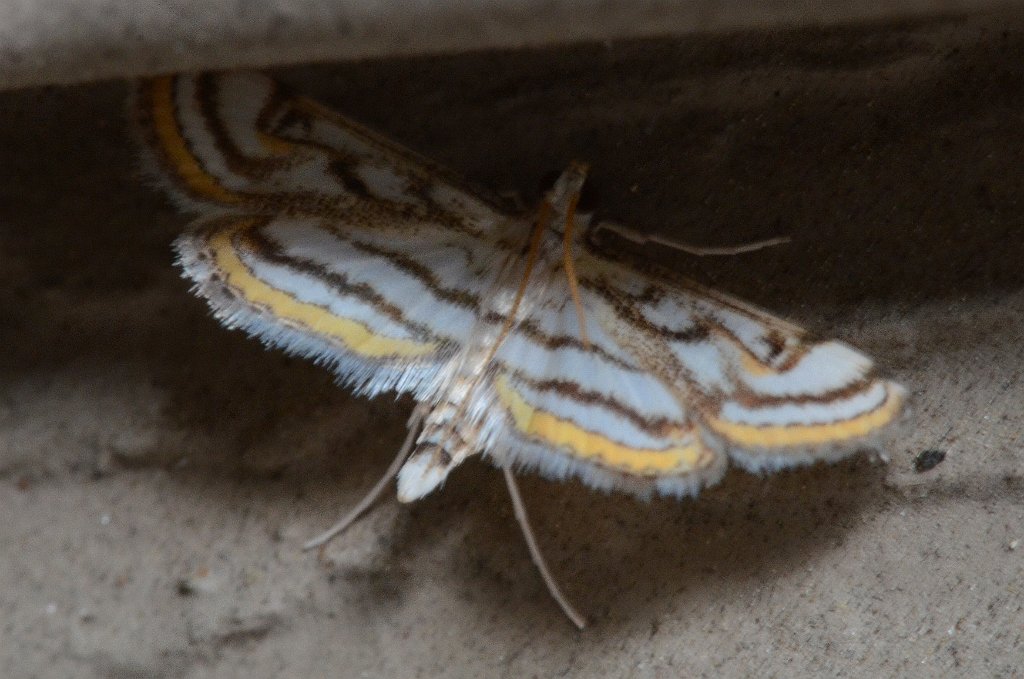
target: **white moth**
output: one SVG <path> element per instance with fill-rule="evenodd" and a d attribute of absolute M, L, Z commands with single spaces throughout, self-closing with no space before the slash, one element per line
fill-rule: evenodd
<path fill-rule="evenodd" d="M 357 517 L 397 473 L 399 499 L 414 500 L 438 488 L 456 465 L 479 453 L 503 470 L 535 560 L 559 603 L 579 626 L 584 622 L 560 595 L 529 532 L 510 468 L 532 468 L 553 479 L 576 477 L 595 488 L 688 497 L 721 478 L 729 460 L 751 471 L 768 471 L 842 457 L 877 442 L 879 434 L 900 416 L 904 389 L 875 375 L 871 360 L 838 341 L 812 341 L 798 328 L 718 292 L 610 253 L 595 236 L 602 228 L 636 240 L 637 234 L 620 226 L 594 223 L 576 208 L 587 168 L 570 164 L 533 214 L 508 214 L 431 163 L 305 98 L 290 96 L 268 79 L 247 73 L 154 78 L 140 84 L 135 108 L 155 172 L 184 207 L 201 216 L 177 244 L 181 266 L 222 323 L 331 368 L 342 383 L 367 396 L 389 391 L 410 393 L 418 402 L 407 442 L 383 479 L 349 515 L 309 546 L 321 545 Z"/>

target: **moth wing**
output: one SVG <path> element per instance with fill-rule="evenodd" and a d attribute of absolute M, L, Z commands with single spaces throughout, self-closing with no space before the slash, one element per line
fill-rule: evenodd
<path fill-rule="evenodd" d="M 431 163 L 307 99 L 292 96 L 268 78 L 250 72 L 159 77 L 139 82 L 134 107 L 153 172 L 181 202 L 207 215 L 176 243 L 183 269 L 225 323 L 242 328 L 272 344 L 330 365 L 343 381 L 369 394 L 394 389 L 423 396 L 430 379 L 472 329 L 481 296 L 517 244 L 518 223 L 456 183 Z"/>
<path fill-rule="evenodd" d="M 202 219 L 175 242 L 182 268 L 225 326 L 240 328 L 270 344 L 330 366 L 343 382 L 363 393 L 374 394 L 389 390 L 408 391 L 421 397 L 442 365 L 454 355 L 476 321 L 479 287 L 488 285 L 494 269 L 489 263 L 490 251 L 485 248 L 477 262 L 456 236 L 437 238 L 428 232 L 396 239 L 394 230 L 354 231 L 344 223 L 304 216 L 225 215 Z"/>
<path fill-rule="evenodd" d="M 536 470 L 557 480 L 575 476 L 590 486 L 605 490 L 620 489 L 645 497 L 653 493 L 677 496 L 695 495 L 703 486 L 718 482 L 725 470 L 725 456 L 701 439 L 699 427 L 688 406 L 668 384 L 625 351 L 607 325 L 595 319 L 612 314 L 603 299 L 585 292 L 584 301 L 589 342 L 582 342 L 577 314 L 563 273 L 559 269 L 541 292 L 527 291 L 528 308 L 495 355 L 488 389 L 479 399 L 479 410 L 488 414 L 481 429 L 481 448 L 498 462 Z"/>
<path fill-rule="evenodd" d="M 283 87 L 267 77 L 249 71 L 168 76 L 140 81 L 134 97 L 134 115 L 149 152 L 147 159 L 152 172 L 185 207 L 230 207 L 251 212 L 308 212 L 316 214 L 359 215 L 371 221 L 402 214 L 411 222 L 431 222 L 481 237 L 508 217 L 450 172 L 309 99 L 292 95 Z"/>
<path fill-rule="evenodd" d="M 726 295 L 661 272 L 636 270 L 591 252 L 581 252 L 576 262 L 589 345 L 582 342 L 576 310 L 562 273 L 547 286 L 541 301 L 528 311 L 496 355 L 490 409 L 501 417 L 483 429 L 488 443 L 482 447 L 497 458 L 534 468 L 557 479 L 572 475 L 595 487 L 624 489 L 642 496 L 651 494 L 690 495 L 721 478 L 727 457 L 751 471 L 772 470 L 841 457 L 875 444 L 901 413 L 906 396 L 901 386 L 878 377 L 870 359 L 839 341 L 815 341 L 798 327 Z"/>
<path fill-rule="evenodd" d="M 706 446 L 725 451 L 737 463 L 752 471 L 774 470 L 824 460 L 835 460 L 866 447 L 876 447 L 886 429 L 900 418 L 905 401 L 904 388 L 878 376 L 871 359 L 840 341 L 812 339 L 803 329 L 729 296 L 654 269 L 649 273 L 605 262 L 591 268 L 597 273 L 583 281 L 584 288 L 602 298 L 615 312 L 610 325 L 621 328 L 617 337 L 621 345 L 680 395 L 691 407 Z"/>

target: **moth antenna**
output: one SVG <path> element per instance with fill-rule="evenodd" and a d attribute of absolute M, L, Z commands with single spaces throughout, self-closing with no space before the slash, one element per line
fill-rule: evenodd
<path fill-rule="evenodd" d="M 642 245 L 649 243 L 654 243 L 696 256 L 729 256 L 747 253 L 791 242 L 791 238 L 787 236 L 778 237 L 731 246 L 701 246 L 673 240 L 654 234 L 643 234 L 627 227 L 612 223 L 602 222 L 599 227 L 634 243 Z"/>
<path fill-rule="evenodd" d="M 551 208 L 550 204 L 546 200 L 541 203 L 531 237 L 524 271 L 510 309 L 503 327 L 488 354 L 485 363 L 489 363 L 496 355 L 498 350 L 513 329 L 518 311 L 525 295 L 528 283 L 539 256 L 544 234 L 544 230 Z"/>
<path fill-rule="evenodd" d="M 575 223 L 574 219 L 576 210 L 580 199 L 580 194 L 576 193 L 570 198 L 566 214 L 566 222 L 564 230 L 563 257 L 563 264 L 566 274 L 570 291 L 576 310 L 579 323 L 580 338 L 584 348 L 589 350 L 591 347 L 586 328 L 585 315 L 578 284 L 572 249 L 572 240 Z"/>
<path fill-rule="evenodd" d="M 421 407 L 417 407 L 410 419 L 408 433 L 397 455 L 380 479 L 367 494 L 363 497 L 361 501 L 326 531 L 303 545 L 303 552 L 323 546 L 346 529 L 368 509 L 373 505 L 387 486 L 395 477 L 408 457 L 427 412 Z"/>
<path fill-rule="evenodd" d="M 535 539 L 513 472 L 509 466 L 504 466 L 502 469 L 512 502 L 515 515 L 527 544 L 532 560 L 540 573 L 549 592 L 567 617 L 581 630 L 585 628 L 587 621 L 569 602 L 560 589 L 550 571 Z"/>

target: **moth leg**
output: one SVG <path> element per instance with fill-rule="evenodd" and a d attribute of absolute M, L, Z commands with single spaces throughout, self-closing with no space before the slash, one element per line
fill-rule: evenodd
<path fill-rule="evenodd" d="M 652 243 L 662 245 L 695 256 L 727 256 L 747 253 L 788 243 L 792 240 L 787 236 L 773 238 L 731 246 L 701 246 L 673 240 L 656 234 L 644 234 L 630 228 L 621 225 L 608 222 L 603 222 L 596 226 L 603 230 L 611 232 L 631 242 L 641 245 Z"/>
<path fill-rule="evenodd" d="M 409 428 L 407 436 L 395 458 L 384 474 L 359 503 L 327 530 L 315 538 L 304 544 L 303 550 L 309 550 L 323 546 L 346 529 L 368 509 L 373 505 L 390 482 L 397 474 L 407 459 L 418 434 L 422 423 L 426 415 L 425 409 L 418 405 L 409 421 Z"/>
<path fill-rule="evenodd" d="M 532 559 L 539 571 L 549 592 L 567 617 L 581 630 L 585 628 L 587 621 L 569 602 L 560 589 L 549 569 L 536 541 L 513 473 L 510 467 L 506 465 L 502 469 L 512 502 L 515 515 L 525 539 Z"/>

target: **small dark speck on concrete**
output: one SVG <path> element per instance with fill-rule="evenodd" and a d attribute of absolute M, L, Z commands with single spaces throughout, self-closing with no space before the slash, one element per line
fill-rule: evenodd
<path fill-rule="evenodd" d="M 942 462 L 943 462 L 946 456 L 946 452 L 941 450 L 931 449 L 923 451 L 917 455 L 914 461 L 914 468 L 916 472 L 921 473 L 931 470 Z"/>

